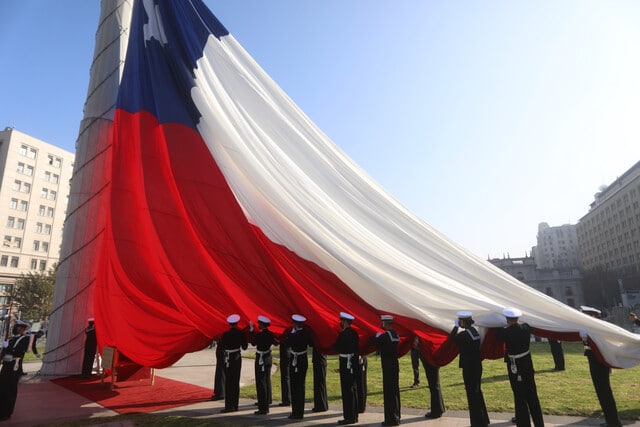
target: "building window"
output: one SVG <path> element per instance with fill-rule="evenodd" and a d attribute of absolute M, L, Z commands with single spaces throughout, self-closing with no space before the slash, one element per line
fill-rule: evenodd
<path fill-rule="evenodd" d="M 15 180 L 12 186 L 12 189 L 16 191 L 19 191 L 21 187 L 22 182 L 18 180 Z"/>
<path fill-rule="evenodd" d="M 35 159 L 37 155 L 37 150 L 33 148 L 30 148 L 27 154 L 27 157 L 31 159 Z"/>
<path fill-rule="evenodd" d="M 39 251 L 40 247 L 40 241 L 34 240 L 33 245 L 33 251 Z"/>
<path fill-rule="evenodd" d="M 8 264 L 8 256 L 6 255 L 2 255 L 0 258 L 0 266 L 6 267 Z"/>
<path fill-rule="evenodd" d="M 15 220 L 15 218 L 10 216 L 9 215 L 6 226 L 9 228 L 14 228 Z"/>
<path fill-rule="evenodd" d="M 43 176 L 44 181 L 49 182 L 51 181 L 51 172 L 47 171 L 44 172 L 44 178 Z"/>
<path fill-rule="evenodd" d="M 28 202 L 26 201 L 21 200 L 20 202 L 19 209 L 21 211 L 26 212 L 28 208 Z"/>
<path fill-rule="evenodd" d="M 46 214 L 46 206 L 42 205 L 40 205 L 39 208 L 39 215 L 41 216 L 45 216 Z"/>
<path fill-rule="evenodd" d="M 18 199 L 12 198 L 10 202 L 10 209 L 12 209 L 17 210 L 18 206 Z"/>
<path fill-rule="evenodd" d="M 51 156 L 53 155 L 48 155 L 48 160 L 49 164 L 57 168 L 60 168 L 61 166 L 61 159 L 57 157 Z"/>
<path fill-rule="evenodd" d="M 33 176 L 34 172 L 34 167 L 29 165 L 27 165 L 24 171 L 25 175 L 29 176 Z"/>
<path fill-rule="evenodd" d="M 49 243 L 47 242 L 43 242 L 42 245 L 42 251 L 44 252 L 48 252 L 49 248 Z"/>
<path fill-rule="evenodd" d="M 23 183 L 22 186 L 21 191 L 24 193 L 30 193 L 31 189 L 31 184 L 29 183 Z"/>
<path fill-rule="evenodd" d="M 12 240 L 11 236 L 7 235 L 5 235 L 3 241 L 3 246 L 5 247 L 9 247 L 11 246 L 11 242 Z"/>
<path fill-rule="evenodd" d="M 11 256 L 10 266 L 17 269 L 19 261 L 19 257 L 17 257 L 13 256 L 12 258 Z"/>
<path fill-rule="evenodd" d="M 47 224 L 45 224 L 44 229 L 44 234 L 49 235 L 51 234 L 51 225 Z"/>
<path fill-rule="evenodd" d="M 57 196 L 57 192 L 52 190 L 49 193 L 48 199 L 54 201 L 56 200 Z"/>
<path fill-rule="evenodd" d="M 38 268 L 42 271 L 44 271 L 46 268 L 46 260 L 40 260 L 40 268 Z"/>
<path fill-rule="evenodd" d="M 51 178 L 51 182 L 55 184 L 58 184 L 59 182 L 59 175 L 55 174 L 53 174 Z"/>
<path fill-rule="evenodd" d="M 52 207 L 48 207 L 47 210 L 47 217 L 53 217 L 54 215 L 54 209 Z"/>
<path fill-rule="evenodd" d="M 14 237 L 14 247 L 19 249 L 20 247 L 21 249 L 22 239 L 23 238 L 15 237 Z"/>
<path fill-rule="evenodd" d="M 19 150 L 19 154 L 23 156 L 27 156 L 28 149 L 27 146 L 23 145 L 22 145 Z"/>
<path fill-rule="evenodd" d="M 43 229 L 43 224 L 39 222 L 36 225 L 36 233 L 42 233 Z"/>
<path fill-rule="evenodd" d="M 33 258 L 31 260 L 31 265 L 30 269 L 32 270 L 36 270 L 37 269 L 38 261 L 37 259 Z"/>

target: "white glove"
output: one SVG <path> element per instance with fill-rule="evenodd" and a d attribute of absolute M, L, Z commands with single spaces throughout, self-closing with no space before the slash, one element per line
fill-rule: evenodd
<path fill-rule="evenodd" d="M 382 335 L 382 332 L 377 332 L 376 334 L 376 338 Z"/>
<path fill-rule="evenodd" d="M 249 321 L 249 328 L 250 332 L 253 332 L 254 330 L 253 321 Z"/>
<path fill-rule="evenodd" d="M 34 356 L 39 359 L 40 357 L 41 359 L 41 354 L 38 353 Z"/>
<path fill-rule="evenodd" d="M 588 336 L 587 331 L 583 329 L 579 331 L 580 336 L 582 340 L 587 340 Z"/>
<path fill-rule="evenodd" d="M 454 323 L 455 328 L 456 327 L 457 327 L 461 326 L 459 324 L 459 319 L 456 319 Z"/>
<path fill-rule="evenodd" d="M 2 343 L 2 347 L 5 348 L 7 348 L 9 346 L 9 342 L 6 340 L 5 339 Z"/>
<path fill-rule="evenodd" d="M 14 358 L 15 363 L 14 365 L 14 369 L 12 370 L 17 371 L 18 371 L 20 367 L 20 358 L 16 358 L 15 360 Z"/>

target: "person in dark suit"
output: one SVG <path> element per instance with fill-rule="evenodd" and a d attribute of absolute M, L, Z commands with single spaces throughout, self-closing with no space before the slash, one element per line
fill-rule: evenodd
<path fill-rule="evenodd" d="M 415 336 L 411 348 L 411 359 L 414 376 L 414 382 L 412 388 L 418 387 L 420 383 L 419 376 L 419 364 L 421 362 L 425 371 L 425 375 L 427 379 L 427 383 L 430 393 L 430 410 L 425 414 L 425 418 L 432 419 L 440 418 L 445 411 L 445 407 L 443 399 L 439 376 L 439 368 L 429 363 L 422 353 L 419 346 L 420 342 L 418 336 Z"/>
<path fill-rule="evenodd" d="M 37 340 L 44 335 L 44 330 L 39 330 L 36 332 L 28 332 L 25 334 L 29 340 L 29 351 L 32 351 L 36 358 L 41 358 L 41 354 L 39 352 L 37 348 Z M 23 369 L 23 365 L 24 357 L 20 361 L 19 371 L 21 375 L 28 375 Z"/>
<path fill-rule="evenodd" d="M 459 346 L 459 366 L 462 370 L 468 404 L 471 427 L 487 427 L 489 424 L 489 419 L 481 387 L 482 367 L 482 361 L 480 349 L 481 345 L 481 337 L 477 330 L 473 325 L 474 321 L 472 317 L 472 312 L 468 311 L 460 311 L 455 325 L 450 334 L 450 338 Z"/>
<path fill-rule="evenodd" d="M 376 346 L 379 350 L 382 368 L 383 384 L 384 419 L 383 426 L 396 426 L 400 424 L 400 402 L 399 379 L 399 366 L 398 361 L 397 348 L 400 338 L 398 334 L 393 328 L 393 316 L 389 315 L 382 315 L 381 317 L 383 332 L 379 332 L 375 337 L 371 338 L 370 343 Z"/>
<path fill-rule="evenodd" d="M 350 327 L 355 317 L 347 312 L 340 312 L 340 326 L 342 330 L 339 334 L 336 341 L 333 346 L 334 350 L 339 353 L 340 373 L 340 378 L 343 412 L 343 419 L 337 422 L 340 425 L 358 423 L 358 416 L 357 405 L 358 401 L 356 383 L 357 369 L 359 368 L 358 361 L 358 350 L 359 338 L 357 333 Z"/>
<path fill-rule="evenodd" d="M 258 410 L 253 413 L 257 415 L 263 415 L 269 413 L 269 406 L 271 399 L 271 371 L 272 363 L 271 346 L 279 343 L 274 334 L 268 328 L 270 324 L 270 319 L 265 316 L 260 315 L 258 318 L 258 326 L 259 332 L 253 335 L 251 344 L 256 346 L 256 357 L 254 366 L 256 382 L 256 388 L 258 400 Z"/>
<path fill-rule="evenodd" d="M 84 353 L 82 365 L 82 372 L 81 374 L 83 378 L 87 378 L 91 377 L 96 353 L 97 351 L 97 340 L 95 328 L 95 319 L 91 317 L 87 319 L 88 325 L 85 329 L 85 340 Z"/>
<path fill-rule="evenodd" d="M 565 363 L 564 354 L 561 342 L 554 339 L 548 339 L 550 348 L 554 362 L 554 366 L 553 371 L 565 371 Z"/>
<path fill-rule="evenodd" d="M 308 369 L 308 347 L 313 347 L 313 338 L 310 330 L 304 327 L 305 317 L 298 314 L 292 315 L 293 327 L 286 339 L 286 345 L 290 350 L 289 367 L 291 391 L 291 403 L 292 411 L 288 418 L 291 419 L 303 419 L 304 415 L 305 389 L 306 373 Z"/>
<path fill-rule="evenodd" d="M 518 427 L 530 427 L 532 418 L 535 427 L 543 427 L 544 423 L 535 381 L 535 373 L 530 352 L 531 327 L 526 323 L 518 323 L 522 313 L 518 308 L 504 308 L 503 313 L 507 322 L 507 326 L 503 328 L 495 328 L 496 338 L 505 343 L 506 347 L 505 361 L 507 365 L 508 374 L 515 401 L 515 422 Z"/>
<path fill-rule="evenodd" d="M 230 329 L 223 333 L 222 337 L 218 345 L 224 350 L 225 397 L 225 408 L 219 412 L 223 413 L 237 412 L 239 403 L 239 388 L 242 359 L 241 350 L 246 350 L 248 346 L 247 338 L 245 332 L 237 328 L 241 317 L 237 314 L 231 314 L 227 319 Z"/>
<path fill-rule="evenodd" d="M 311 412 L 324 412 L 328 410 L 328 401 L 326 380 L 327 356 L 319 351 L 316 344 L 313 349 L 312 354 L 314 393 L 314 405 Z"/>
<path fill-rule="evenodd" d="M 18 385 L 21 375 L 19 371 L 20 363 L 29 348 L 29 340 L 25 335 L 26 330 L 30 324 L 20 320 L 16 320 L 15 325 L 16 333 L 9 340 L 2 343 L 2 349 L 0 353 L 0 358 L 2 361 L 2 366 L 0 370 L 0 421 L 8 420 L 12 416 L 17 398 L 18 390 Z"/>
<path fill-rule="evenodd" d="M 618 414 L 617 407 L 610 383 L 610 367 L 600 361 L 591 348 L 586 330 L 581 330 L 580 335 L 583 341 L 584 349 L 584 355 L 588 358 L 590 372 L 592 380 L 598 400 L 604 414 L 605 422 L 604 427 L 619 427 L 622 425 Z M 587 306 L 581 306 L 581 311 L 589 316 L 600 319 L 601 315 L 601 311 L 595 308 Z"/>

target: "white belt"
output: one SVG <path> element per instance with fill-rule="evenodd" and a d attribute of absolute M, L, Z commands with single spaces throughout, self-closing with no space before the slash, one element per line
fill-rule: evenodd
<path fill-rule="evenodd" d="M 3 361 L 6 362 L 12 362 L 14 359 L 13 355 L 9 354 L 5 354 L 2 358 Z"/>
<path fill-rule="evenodd" d="M 510 361 L 510 368 L 512 373 L 515 374 L 517 373 L 517 367 L 515 361 L 520 358 L 524 357 L 530 353 L 530 350 L 526 350 L 528 351 L 515 355 L 511 355 L 509 354 L 507 355 Z"/>
<path fill-rule="evenodd" d="M 295 369 L 294 373 L 295 372 L 297 372 L 297 357 L 303 355 L 307 355 L 307 350 L 299 352 L 291 351 L 291 353 L 294 357 L 290 360 L 292 360 L 292 365 Z"/>
<path fill-rule="evenodd" d="M 352 353 L 348 354 L 339 354 L 339 356 L 343 358 L 347 358 L 347 370 L 349 370 L 351 374 L 352 372 L 353 374 L 352 363 L 351 359 L 355 354 L 355 353 Z"/>
<path fill-rule="evenodd" d="M 224 352 L 225 351 L 224 365 L 227 369 L 229 366 L 230 358 L 230 354 L 237 352 L 238 352 L 242 349 L 240 348 L 236 348 L 238 349 L 226 350 L 225 348 Z"/>
<path fill-rule="evenodd" d="M 264 371 L 264 363 L 263 356 L 268 354 L 272 351 L 270 350 L 262 351 L 256 350 L 256 352 L 259 356 L 258 361 L 258 365 L 261 366 L 261 371 L 265 372 Z"/>

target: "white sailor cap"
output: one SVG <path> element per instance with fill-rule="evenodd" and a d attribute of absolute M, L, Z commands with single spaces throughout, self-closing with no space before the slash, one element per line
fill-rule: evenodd
<path fill-rule="evenodd" d="M 87 318 L 87 321 L 90 322 L 94 322 L 95 320 L 95 318 L 94 317 L 91 317 Z"/>
<path fill-rule="evenodd" d="M 344 312 L 340 312 L 340 319 L 348 320 L 351 321 L 355 320 L 355 317 L 352 315 L 348 313 Z"/>
<path fill-rule="evenodd" d="M 381 321 L 385 322 L 385 321 L 389 322 L 393 322 L 394 319 L 392 315 L 381 315 Z"/>
<path fill-rule="evenodd" d="M 293 314 L 291 317 L 294 322 L 301 323 L 306 321 L 307 320 L 304 316 L 297 314 Z"/>
<path fill-rule="evenodd" d="M 269 324 L 270 324 L 270 319 L 265 316 L 261 315 L 258 316 L 258 320 L 260 323 Z"/>
<path fill-rule="evenodd" d="M 26 322 L 19 319 L 18 318 L 15 322 L 15 326 L 21 326 L 28 327 L 30 326 L 29 323 Z"/>
<path fill-rule="evenodd" d="M 457 314 L 458 318 L 461 319 L 471 319 L 473 314 L 471 311 L 458 311 Z"/>
<path fill-rule="evenodd" d="M 601 314 L 601 310 L 588 306 L 580 306 L 581 311 L 585 313 L 594 313 L 599 315 Z"/>
<path fill-rule="evenodd" d="M 227 322 L 230 324 L 234 324 L 238 323 L 240 319 L 240 315 L 236 314 L 232 314 L 227 317 Z"/>
<path fill-rule="evenodd" d="M 522 316 L 522 311 L 516 308 L 510 307 L 508 307 L 503 309 L 503 315 L 508 318 L 518 318 Z"/>

